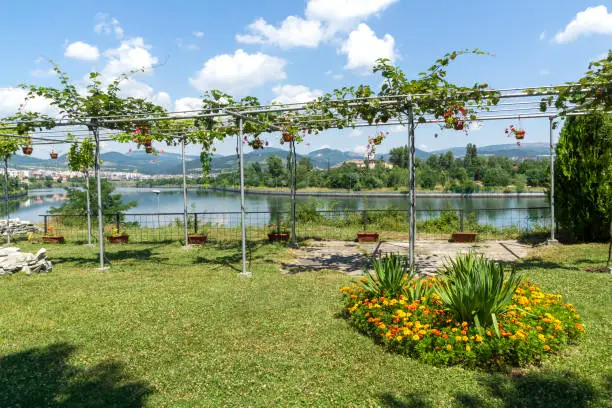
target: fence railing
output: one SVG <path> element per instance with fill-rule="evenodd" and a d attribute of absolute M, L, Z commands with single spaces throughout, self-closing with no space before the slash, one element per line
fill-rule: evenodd
<path fill-rule="evenodd" d="M 550 211 L 548 207 L 533 208 L 417 210 L 416 214 L 418 238 L 437 239 L 448 239 L 453 232 L 462 231 L 478 232 L 481 238 L 516 238 L 525 233 L 535 231 L 544 232 L 549 229 Z M 369 210 L 308 210 L 296 212 L 296 234 L 298 239 L 326 239 L 353 240 L 359 231 L 375 231 L 380 233 L 384 239 L 408 239 L 409 211 L 399 209 Z M 113 229 L 129 235 L 132 242 L 184 241 L 184 213 L 119 213 L 104 215 L 103 222 L 106 234 L 111 234 Z M 240 240 L 240 212 L 188 212 L 187 223 L 189 233 L 208 235 L 210 241 Z M 288 211 L 255 211 L 246 213 L 247 236 L 249 240 L 266 240 L 270 232 L 290 232 L 290 215 Z M 66 241 L 87 241 L 86 215 L 54 214 L 42 214 L 44 234 L 64 236 Z M 97 217 L 92 217 L 92 240 L 97 238 Z"/>

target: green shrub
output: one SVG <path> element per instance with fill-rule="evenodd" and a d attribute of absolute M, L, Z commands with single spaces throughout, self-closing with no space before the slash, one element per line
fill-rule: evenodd
<path fill-rule="evenodd" d="M 507 280 L 503 265 L 487 259 L 482 255 L 476 255 L 471 253 L 457 255 L 454 260 L 450 260 L 441 270 L 446 277 L 437 283 L 436 291 L 444 305 L 458 320 L 488 327 L 496 321 L 496 316 L 506 311 L 512 300 L 512 296 L 522 280 L 521 276 L 512 268 Z"/>
<path fill-rule="evenodd" d="M 372 258 L 371 262 L 374 273 L 374 277 L 366 269 L 366 277 L 363 281 L 363 287 L 367 294 L 371 296 L 390 296 L 388 297 L 398 296 L 403 293 L 405 284 L 413 275 L 408 258 L 398 254 L 387 254 L 379 258 Z"/>

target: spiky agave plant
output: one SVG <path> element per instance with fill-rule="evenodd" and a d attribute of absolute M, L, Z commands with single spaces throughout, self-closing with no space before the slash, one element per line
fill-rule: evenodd
<path fill-rule="evenodd" d="M 479 326 L 486 327 L 494 325 L 497 332 L 496 317 L 505 312 L 511 303 L 515 291 L 522 281 L 521 277 L 512 266 L 509 275 L 505 273 L 504 266 L 499 263 L 489 260 L 482 255 L 478 255 L 471 253 L 459 254 L 454 260 L 450 259 L 443 267 L 442 272 L 445 277 L 436 286 L 436 291 L 444 305 L 458 320 L 475 323 Z"/>
<path fill-rule="evenodd" d="M 362 284 L 365 291 L 372 297 L 384 296 L 393 297 L 398 296 L 403 293 L 404 285 L 415 275 L 411 269 L 408 258 L 398 254 L 387 254 L 379 258 L 372 258 L 371 262 L 374 273 L 372 274 L 366 268 L 366 279 Z"/>

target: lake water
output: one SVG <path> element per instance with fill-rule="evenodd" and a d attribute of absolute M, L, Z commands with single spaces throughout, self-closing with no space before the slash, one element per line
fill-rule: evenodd
<path fill-rule="evenodd" d="M 466 211 L 478 211 L 479 220 L 501 226 L 520 224 L 534 220 L 544 220 L 548 215 L 548 209 L 532 210 L 506 210 L 514 208 L 540 208 L 548 206 L 547 198 L 518 197 L 499 198 L 425 198 L 417 197 L 417 210 L 429 210 L 462 209 Z M 159 188 L 159 196 L 149 188 L 141 188 L 119 187 L 116 192 L 122 194 L 124 201 L 137 201 L 137 206 L 128 212 L 133 213 L 154 214 L 158 212 L 165 213 L 182 213 L 183 207 L 182 188 Z M 66 198 L 65 190 L 60 188 L 31 191 L 29 196 L 11 203 L 11 217 L 34 222 L 42 222 L 41 214 L 46 214 L 51 207 L 59 207 Z M 206 191 L 199 189 L 190 189 L 188 193 L 188 212 L 240 212 L 240 195 L 235 193 L 222 193 Z M 288 211 L 290 207 L 289 196 L 263 196 L 246 194 L 246 209 L 251 212 Z M 328 210 L 360 210 L 364 208 L 364 198 L 336 197 L 316 198 L 317 208 Z M 391 208 L 407 210 L 409 205 L 407 197 L 385 198 L 367 198 L 365 202 L 366 209 L 387 209 Z M 418 219 L 438 215 L 440 213 L 423 211 L 418 214 Z M 307 197 L 296 197 L 298 204 L 309 202 L 316 199 Z"/>

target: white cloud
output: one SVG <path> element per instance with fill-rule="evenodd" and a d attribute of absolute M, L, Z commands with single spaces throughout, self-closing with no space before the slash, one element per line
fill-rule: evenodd
<path fill-rule="evenodd" d="M 44 78 L 51 77 L 56 75 L 56 72 L 52 69 L 54 68 L 50 68 L 45 70 L 43 69 L 35 69 L 30 71 L 30 75 L 34 77 L 40 78 Z"/>
<path fill-rule="evenodd" d="M 311 90 L 311 89 L 302 85 L 280 85 L 273 88 L 273 91 L 276 96 L 272 101 L 283 104 L 296 103 L 304 103 L 309 102 L 323 95 L 323 91 L 316 89 Z"/>
<path fill-rule="evenodd" d="M 407 127 L 402 125 L 393 125 L 389 130 L 390 133 L 403 133 L 407 132 Z"/>
<path fill-rule="evenodd" d="M 0 118 L 10 116 L 16 113 L 24 103 L 28 92 L 20 88 L 0 88 Z M 34 112 L 45 113 L 50 115 L 54 115 L 57 113 L 57 109 L 52 106 L 49 101 L 43 98 L 37 97 L 28 101 L 23 107 L 23 111 L 28 112 Z"/>
<path fill-rule="evenodd" d="M 573 41 L 582 35 L 587 36 L 594 34 L 612 34 L 612 13 L 609 13 L 606 6 L 601 5 L 594 7 L 590 7 L 583 11 L 577 13 L 574 19 L 561 31 L 554 36 L 554 41 L 561 44 Z"/>
<path fill-rule="evenodd" d="M 394 48 L 395 42 L 394 38 L 390 34 L 385 34 L 384 38 L 377 38 L 375 34 L 368 25 L 362 23 L 353 31 L 349 35 L 348 39 L 343 42 L 342 46 L 339 50 L 340 53 L 347 55 L 347 63 L 344 67 L 348 69 L 369 70 L 378 58 L 387 58 L 393 62 L 396 56 Z"/>
<path fill-rule="evenodd" d="M 427 145 L 423 144 L 419 144 L 418 147 L 420 150 L 427 151 L 428 147 Z"/>
<path fill-rule="evenodd" d="M 539 38 L 540 40 L 544 40 L 546 36 L 546 32 L 544 30 L 541 34 L 540 32 Z"/>
<path fill-rule="evenodd" d="M 179 37 L 176 41 L 178 48 L 187 50 L 188 51 L 194 51 L 199 50 L 199 46 L 196 44 L 188 42 Z"/>
<path fill-rule="evenodd" d="M 163 107 L 164 109 L 169 110 L 171 109 L 172 103 L 170 96 L 167 92 L 158 92 L 150 98 L 152 102 L 158 105 Z"/>
<path fill-rule="evenodd" d="M 195 37 L 200 39 L 204 37 L 204 33 L 200 31 L 195 31 L 191 33 L 193 34 L 191 35 L 195 36 Z"/>
<path fill-rule="evenodd" d="M 154 65 L 158 63 L 158 58 L 154 57 L 149 50 L 151 47 L 147 45 L 141 37 L 134 38 L 122 41 L 120 47 L 108 50 L 103 54 L 109 59 L 102 72 L 105 77 L 112 78 L 124 73 L 128 73 L 133 70 L 138 70 L 142 69 L 146 71 L 151 69 Z"/>
<path fill-rule="evenodd" d="M 124 35 L 124 32 L 120 25 L 119 21 L 116 18 L 112 17 L 105 13 L 99 13 L 96 15 L 96 19 L 98 22 L 94 27 L 94 31 L 99 34 L 105 34 L 107 35 L 114 34 L 117 39 L 122 39 Z"/>
<path fill-rule="evenodd" d="M 468 124 L 468 128 L 470 132 L 475 132 L 481 130 L 483 127 L 484 129 L 484 122 L 480 121 L 473 121 L 475 122 L 471 122 Z"/>
<path fill-rule="evenodd" d="M 198 110 L 203 108 L 202 98 L 186 97 L 184 98 L 180 98 L 175 101 L 175 108 L 174 108 L 176 112 L 193 111 Z"/>
<path fill-rule="evenodd" d="M 261 53 L 250 54 L 239 48 L 234 54 L 222 54 L 214 57 L 205 62 L 203 68 L 188 80 L 194 88 L 201 90 L 219 89 L 229 93 L 242 93 L 260 86 L 269 81 L 286 79 L 285 69 L 286 60 Z"/>
<path fill-rule="evenodd" d="M 356 129 L 352 129 L 348 134 L 348 137 L 360 137 L 363 135 L 363 131 L 359 129 L 355 128 Z"/>
<path fill-rule="evenodd" d="M 325 72 L 326 77 L 327 76 L 331 76 L 330 77 L 336 80 L 338 80 L 343 78 L 343 75 L 339 73 L 334 73 L 334 71 L 330 70 L 329 70 Z"/>
<path fill-rule="evenodd" d="M 305 12 L 306 17 L 311 20 L 325 21 L 334 28 L 340 29 L 365 19 L 372 15 L 380 13 L 392 4 L 399 0 L 309 0 Z"/>
<path fill-rule="evenodd" d="M 351 151 L 354 153 L 358 154 L 362 155 L 361 154 L 365 155 L 367 151 L 367 146 L 365 145 L 358 145 Z"/>
<path fill-rule="evenodd" d="M 77 41 L 69 44 L 64 52 L 64 56 L 75 59 L 79 60 L 88 61 L 97 61 L 100 55 L 98 48 L 89 44 L 85 43 L 81 41 Z"/>
<path fill-rule="evenodd" d="M 265 20 L 260 18 L 249 25 L 248 30 L 252 33 L 246 35 L 236 34 L 236 41 L 249 44 L 271 44 L 284 48 L 301 47 L 316 48 L 323 39 L 324 32 L 320 21 L 312 20 L 305 20 L 299 17 L 293 16 L 288 16 L 281 24 L 278 28 L 268 24 Z"/>
<path fill-rule="evenodd" d="M 321 145 L 317 150 L 325 149 L 329 149 L 330 147 L 329 145 L 325 144 L 323 145 Z"/>
<path fill-rule="evenodd" d="M 169 94 L 165 92 L 159 92 L 155 93 L 153 88 L 147 84 L 131 77 L 120 82 L 120 95 L 123 97 L 133 97 L 148 100 L 165 108 L 166 109 L 170 109 L 172 104 Z"/>

